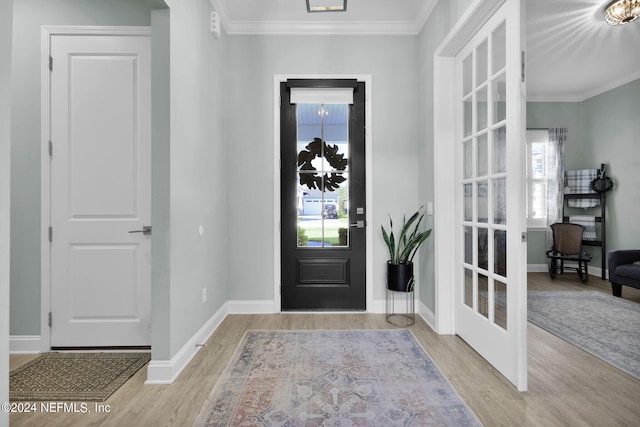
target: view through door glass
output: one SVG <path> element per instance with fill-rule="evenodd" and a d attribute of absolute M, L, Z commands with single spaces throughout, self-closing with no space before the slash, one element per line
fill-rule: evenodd
<path fill-rule="evenodd" d="M 505 25 L 504 21 L 472 50 L 462 63 L 464 119 L 462 136 L 464 213 L 462 223 L 464 239 L 464 304 L 501 329 L 507 329 L 507 266 L 506 236 L 507 232 L 506 193 L 507 166 L 506 161 L 506 110 Z"/>
<path fill-rule="evenodd" d="M 364 96 L 364 84 L 353 80 L 346 92 L 353 93 L 353 102 L 291 101 L 291 88 L 284 82 L 281 87 L 281 213 L 281 269 L 282 273 L 281 300 L 282 310 L 358 310 L 366 308 L 365 227 Z M 345 85 L 344 81 L 321 81 L 319 91 L 332 84 Z"/>
<path fill-rule="evenodd" d="M 349 109 L 347 104 L 297 104 L 297 148 L 298 156 L 297 203 L 298 215 L 297 219 L 298 247 L 349 247 L 349 184 L 348 180 L 349 126 L 348 119 Z"/>

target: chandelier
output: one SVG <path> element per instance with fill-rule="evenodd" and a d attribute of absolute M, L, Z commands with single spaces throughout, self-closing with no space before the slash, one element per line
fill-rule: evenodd
<path fill-rule="evenodd" d="M 608 24 L 613 26 L 622 25 L 637 20 L 640 16 L 640 0 L 615 0 L 610 2 L 605 9 L 605 19 Z"/>

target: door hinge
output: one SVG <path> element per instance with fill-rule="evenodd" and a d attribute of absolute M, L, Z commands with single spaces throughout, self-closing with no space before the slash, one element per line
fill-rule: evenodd
<path fill-rule="evenodd" d="M 526 232 L 522 232 L 521 235 L 521 241 L 523 242 L 527 242 L 528 240 L 528 233 Z"/>
<path fill-rule="evenodd" d="M 521 51 L 521 80 L 523 84 L 525 81 L 525 51 Z"/>
<path fill-rule="evenodd" d="M 52 141 L 49 141 L 48 144 L 48 153 L 51 158 L 52 158 L 53 148 L 53 146 Z"/>
<path fill-rule="evenodd" d="M 49 312 L 48 315 L 48 325 L 51 329 L 52 325 L 52 312 Z"/>
<path fill-rule="evenodd" d="M 49 242 L 52 242 L 53 234 L 52 226 L 49 226 L 48 231 L 48 238 Z"/>
<path fill-rule="evenodd" d="M 49 56 L 49 70 L 52 71 L 53 67 L 53 57 L 51 56 Z"/>

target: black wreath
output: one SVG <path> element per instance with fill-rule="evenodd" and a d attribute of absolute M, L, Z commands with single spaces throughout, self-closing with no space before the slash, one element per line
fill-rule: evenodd
<path fill-rule="evenodd" d="M 312 161 L 317 157 L 321 157 L 324 151 L 324 157 L 334 170 L 345 171 L 348 164 L 348 160 L 344 158 L 344 154 L 338 153 L 338 145 L 331 146 L 319 138 L 314 138 L 298 155 L 298 165 L 301 171 L 318 171 L 312 165 Z M 323 177 L 316 173 L 300 173 L 300 185 L 306 185 L 310 189 L 323 189 L 323 179 L 324 181 L 324 191 L 335 191 L 346 178 L 341 174 L 332 172 L 329 174 L 325 173 Z"/>

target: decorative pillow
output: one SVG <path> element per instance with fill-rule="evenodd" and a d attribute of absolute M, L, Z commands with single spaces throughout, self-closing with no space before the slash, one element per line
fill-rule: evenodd
<path fill-rule="evenodd" d="M 636 265 L 640 265 L 640 259 L 639 261 L 636 261 L 632 264 Z"/>

